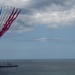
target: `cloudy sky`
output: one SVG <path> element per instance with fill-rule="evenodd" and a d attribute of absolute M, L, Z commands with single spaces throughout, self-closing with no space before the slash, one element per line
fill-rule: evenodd
<path fill-rule="evenodd" d="M 0 3 L 1 6 L 11 6 L 22 9 L 21 13 L 12 25 L 9 31 L 5 33 L 1 39 L 0 40 L 0 59 L 75 59 L 75 0 L 18 0 L 1 0 Z"/>

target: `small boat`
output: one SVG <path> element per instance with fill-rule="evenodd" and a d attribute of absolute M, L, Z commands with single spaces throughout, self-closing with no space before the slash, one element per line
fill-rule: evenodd
<path fill-rule="evenodd" d="M 6 64 L 2 65 L 0 65 L 0 68 L 9 68 L 14 67 L 18 67 L 18 65 L 10 64 L 12 63 L 7 62 Z"/>

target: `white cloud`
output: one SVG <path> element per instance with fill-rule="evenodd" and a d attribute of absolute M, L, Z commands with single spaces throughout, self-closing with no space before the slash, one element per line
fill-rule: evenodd
<path fill-rule="evenodd" d="M 16 0 L 11 0 L 13 1 L 9 0 L 5 1 L 7 0 L 1 0 L 0 3 L 0 4 L 4 6 L 4 5 L 13 6 L 21 8 L 23 8 L 22 12 L 24 13 L 22 14 L 21 14 L 13 24 L 11 28 L 12 31 L 16 31 L 20 32 L 29 31 L 33 30 L 35 25 L 45 25 L 49 28 L 52 29 L 56 29 L 62 27 L 64 27 L 73 26 L 75 22 L 75 4 L 74 6 L 75 1 L 73 0 L 72 1 L 66 0 L 66 1 L 64 0 L 64 2 L 57 0 L 54 2 L 54 0 L 52 1 L 53 0 L 49 1 L 51 0 L 42 1 L 38 0 L 36 3 L 34 0 L 18 0 L 20 1 Z M 63 7 L 62 5 L 63 3 Z M 47 2 L 48 1 L 50 2 Z"/>
<path fill-rule="evenodd" d="M 35 40 L 41 42 L 52 42 L 52 41 L 56 42 L 69 43 L 74 42 L 74 40 L 73 39 L 61 38 L 49 38 L 43 37 L 39 37 L 33 40 Z"/>
<path fill-rule="evenodd" d="M 38 12 L 34 13 L 33 17 L 34 17 L 34 20 L 36 20 L 36 21 L 38 24 L 47 25 L 49 28 L 59 28 L 59 27 L 66 27 L 66 26 L 70 26 L 73 25 L 74 21 L 75 21 L 75 6 L 72 9 L 69 10 L 64 10 L 65 11 L 53 10 L 53 8 L 50 7 L 50 10 L 48 6 L 48 10 L 40 12 L 39 10 Z M 56 6 L 55 6 L 56 7 Z M 55 9 L 55 8 L 54 9 Z"/>
<path fill-rule="evenodd" d="M 34 40 L 42 42 L 47 42 L 48 38 L 42 37 L 41 38 L 37 38 Z"/>
<path fill-rule="evenodd" d="M 23 32 L 30 31 L 34 30 L 34 25 L 33 27 L 34 23 L 33 25 L 31 16 L 28 17 L 27 15 L 19 15 L 17 19 L 12 25 L 9 32 L 14 32 L 12 31 L 22 33 Z M 30 18 L 29 19 L 29 17 L 30 17 Z"/>
<path fill-rule="evenodd" d="M 45 25 L 51 29 L 56 29 L 62 27 L 72 26 L 72 25 L 75 25 L 73 24 L 75 20 L 75 10 L 74 11 L 75 7 L 73 7 L 72 9 L 69 10 L 65 10 L 65 11 L 59 11 L 57 10 L 56 11 L 52 9 L 52 10 L 50 9 L 50 10 L 47 10 L 43 12 L 43 11 L 38 11 L 36 12 L 36 11 L 33 14 L 29 14 L 29 15 L 22 15 L 17 19 L 22 21 L 22 23 L 20 23 L 20 25 L 18 24 L 20 27 L 16 27 L 20 29 L 22 28 L 23 31 L 25 31 L 26 28 L 30 30 L 30 27 L 34 27 L 35 25 Z M 32 31 L 32 28 L 31 28 Z M 49 8 L 48 8 L 49 9 Z M 18 21 L 17 21 L 18 22 Z M 23 27 L 23 28 L 22 28 Z"/>
<path fill-rule="evenodd" d="M 72 26 L 74 22 L 75 18 L 75 10 L 73 9 L 72 9 L 68 11 L 62 11 L 64 12 L 59 11 L 55 11 L 51 12 L 52 11 L 47 12 L 35 13 L 32 15 L 25 15 L 21 16 L 21 21 L 24 23 L 19 25 L 19 23 L 16 29 L 19 29 L 20 32 L 20 30 L 23 31 L 27 31 L 27 28 L 29 32 L 30 28 L 31 27 L 32 27 L 36 25 L 47 25 L 50 29 L 54 29 L 62 27 Z M 27 27 L 26 28 L 26 26 L 27 26 Z M 31 29 L 32 31 L 32 28 Z"/>
<path fill-rule="evenodd" d="M 20 1 L 16 0 L 1 0 L 0 3 L 0 5 L 5 6 L 11 6 L 15 7 L 22 8 L 26 6 L 30 0 L 18 0 Z"/>

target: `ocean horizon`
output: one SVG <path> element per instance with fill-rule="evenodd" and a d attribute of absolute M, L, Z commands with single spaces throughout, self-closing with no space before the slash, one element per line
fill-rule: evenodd
<path fill-rule="evenodd" d="M 75 59 L 26 59 L 24 60 L 0 60 L 0 65 L 2 65 L 8 62 L 9 62 L 15 65 L 18 65 L 18 67 L 11 67 L 7 68 L 9 67 L 4 68 L 0 67 L 0 75 L 75 75 Z"/>

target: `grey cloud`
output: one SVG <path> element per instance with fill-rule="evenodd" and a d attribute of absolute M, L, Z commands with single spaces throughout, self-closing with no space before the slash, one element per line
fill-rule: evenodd
<path fill-rule="evenodd" d="M 37 23 L 36 20 L 37 21 L 34 17 L 35 14 L 36 16 L 36 13 L 41 12 L 42 12 L 42 13 L 46 11 L 46 12 L 55 11 L 63 12 L 66 11 L 71 10 L 74 5 L 75 1 L 73 0 L 69 1 L 71 0 L 30 0 L 28 4 L 28 5 L 23 7 L 21 13 L 22 14 L 26 15 L 25 21 L 23 22 L 22 20 L 18 22 L 20 23 L 21 21 L 21 24 L 24 24 L 24 26 L 29 27 L 33 26 L 32 27 L 37 24 L 35 24 L 35 23 L 32 23 L 32 25 L 28 25 L 30 24 L 28 23 L 32 21 L 33 22 L 35 21 L 38 25 L 39 24 L 41 24 L 41 23 Z M 52 6 L 55 5 L 54 7 Z M 49 24 L 51 24 L 50 22 Z M 52 26 L 51 28 L 53 28 Z M 27 20 L 28 19 L 30 20 Z"/>
<path fill-rule="evenodd" d="M 49 29 L 50 28 L 59 28 L 64 26 L 66 26 L 64 27 L 69 26 L 70 23 L 72 27 L 75 17 L 74 18 L 75 13 L 74 15 L 75 9 L 74 11 L 75 7 L 75 1 L 73 0 L 28 0 L 28 1 L 26 4 L 22 0 L 16 1 L 18 0 L 10 1 L 8 0 L 8 3 L 7 1 L 3 0 L 1 1 L 0 2 L 1 6 L 4 2 L 5 5 L 5 2 L 7 2 L 6 5 L 9 5 L 16 6 L 17 3 L 17 7 L 21 7 L 22 11 L 21 10 L 21 14 L 13 24 L 11 28 L 12 31 L 16 30 L 14 31 L 20 30 L 20 31 L 24 30 L 22 31 L 27 31 L 28 29 L 28 31 L 32 30 L 35 26 L 36 25 L 47 25 Z"/>
<path fill-rule="evenodd" d="M 31 2 L 30 7 L 37 8 L 41 8 L 47 6 L 51 6 L 52 4 L 63 5 L 64 5 L 65 1 L 66 0 L 31 0 Z"/>
<path fill-rule="evenodd" d="M 39 11 L 45 11 L 45 8 L 50 7 L 53 5 L 55 5 L 63 8 L 59 10 L 68 10 L 74 5 L 75 1 L 73 0 L 69 1 L 71 0 L 31 0 L 28 5 L 29 6 L 24 7 L 22 13 L 29 14 L 31 14 L 32 12 L 32 15 L 35 10 L 37 11 L 41 10 Z"/>
<path fill-rule="evenodd" d="M 21 12 L 22 14 L 27 15 L 28 14 L 29 15 L 30 14 L 31 15 L 35 13 L 35 11 L 45 11 L 47 7 L 50 7 L 54 4 L 58 6 L 59 5 L 64 7 L 66 0 L 30 0 L 28 4 L 28 5 L 23 7 Z M 66 8 L 66 7 L 65 6 L 65 8 Z M 51 7 L 51 9 L 52 9 L 52 8 Z"/>
<path fill-rule="evenodd" d="M 24 22 L 24 21 L 20 19 L 15 22 L 19 23 L 19 25 L 22 25 L 26 27 L 33 27 L 31 25 L 27 24 L 29 22 Z"/>
<path fill-rule="evenodd" d="M 31 9 L 27 8 L 22 8 L 21 10 L 21 14 L 27 15 L 32 14 L 33 14 L 33 11 Z"/>

